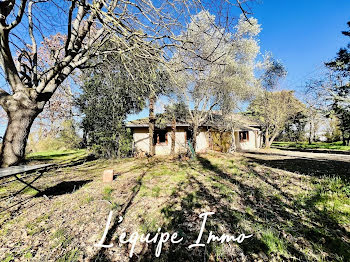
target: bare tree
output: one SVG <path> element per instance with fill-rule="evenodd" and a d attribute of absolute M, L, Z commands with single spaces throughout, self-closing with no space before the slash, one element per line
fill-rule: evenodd
<path fill-rule="evenodd" d="M 16 0 L 1 1 L 0 12 L 0 62 L 5 78 L 12 90 L 8 92 L 0 88 L 0 104 L 8 116 L 8 124 L 2 147 L 1 156 L 2 166 L 14 165 L 21 161 L 24 156 L 25 147 L 32 123 L 38 115 L 43 110 L 46 103 L 62 83 L 75 69 L 83 66 L 90 58 L 98 53 L 98 49 L 108 34 L 102 27 L 98 28 L 95 22 L 98 15 L 96 10 L 102 10 L 102 3 L 96 2 L 93 9 L 84 1 L 71 1 L 67 17 L 68 26 L 66 39 L 64 41 L 64 45 L 56 46 L 50 50 L 54 63 L 42 65 L 38 64 L 38 46 L 39 32 L 35 33 L 34 29 L 39 27 L 37 23 L 41 18 L 35 17 L 34 10 L 35 5 L 46 5 L 48 1 L 31 1 L 22 0 L 16 9 Z M 29 34 L 31 43 L 25 43 L 26 38 L 18 34 L 11 34 L 22 23 L 26 23 L 25 32 Z M 11 36 L 23 42 L 22 46 L 11 41 Z M 67 9 L 67 1 L 59 6 Z M 16 49 L 17 56 L 14 60 L 13 49 Z M 17 15 L 13 14 L 17 8 Z M 10 47 L 11 42 L 14 47 Z"/>
<path fill-rule="evenodd" d="M 4 77 L 10 88 L 9 90 L 0 89 L 0 104 L 7 114 L 8 122 L 0 157 L 2 167 L 17 164 L 23 159 L 28 136 L 34 120 L 41 112 L 56 90 L 70 75 L 75 70 L 94 65 L 88 63 L 93 57 L 102 56 L 107 53 L 116 52 L 122 55 L 124 59 L 132 60 L 134 55 L 148 59 L 163 60 L 163 56 L 158 55 L 161 48 L 178 46 L 175 28 L 185 23 L 187 14 L 206 8 L 204 1 L 197 0 L 187 1 L 164 1 L 160 2 L 139 0 L 131 2 L 124 0 L 69 0 L 2 0 L 0 4 L 0 63 Z M 60 45 L 53 45 L 50 51 L 52 63 L 38 63 L 38 49 L 50 40 L 50 35 L 56 35 L 62 33 Z M 238 6 L 243 8 L 239 2 L 223 1 L 209 3 L 221 7 L 216 10 Z M 106 41 L 114 41 L 113 49 L 108 50 L 104 49 Z M 164 52 L 164 58 L 170 53 Z"/>

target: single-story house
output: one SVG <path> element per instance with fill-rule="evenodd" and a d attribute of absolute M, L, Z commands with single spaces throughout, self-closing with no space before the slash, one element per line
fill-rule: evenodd
<path fill-rule="evenodd" d="M 207 150 L 226 151 L 229 149 L 232 141 L 231 132 L 222 130 L 217 124 L 213 124 L 213 121 L 208 121 L 199 127 L 199 132 L 196 139 L 196 152 L 206 152 Z M 260 125 L 248 117 L 244 116 L 241 114 L 234 114 L 235 128 L 234 127 L 235 136 L 236 150 L 248 150 L 260 148 L 262 144 L 262 135 Z M 128 122 L 126 126 L 132 130 L 134 143 L 134 151 L 137 152 L 149 153 L 149 119 L 147 118 L 140 119 Z M 155 146 L 155 155 L 167 155 L 171 153 L 172 135 L 171 122 L 162 124 L 162 128 L 155 126 L 154 135 L 152 140 Z M 192 132 L 189 121 L 177 121 L 175 136 L 175 149 L 176 153 L 186 152 L 193 137 L 193 132 Z M 219 120 L 214 123 L 220 122 Z"/>

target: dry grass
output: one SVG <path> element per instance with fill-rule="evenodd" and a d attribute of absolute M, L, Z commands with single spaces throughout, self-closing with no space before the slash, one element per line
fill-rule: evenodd
<path fill-rule="evenodd" d="M 279 168 L 269 167 L 253 161 L 242 154 L 230 155 L 212 153 L 199 156 L 197 160 L 180 161 L 167 158 L 110 160 L 97 160 L 73 167 L 60 169 L 50 173 L 38 181 L 36 185 L 45 190 L 51 199 L 47 201 L 42 197 L 32 197 L 35 192 L 27 192 L 12 201 L 26 200 L 20 204 L 0 213 L 0 259 L 7 261 L 15 260 L 56 261 L 129 261 L 128 253 L 131 246 L 125 245 L 117 245 L 109 249 L 99 249 L 92 245 L 100 241 L 110 209 L 114 211 L 114 215 L 107 239 L 114 244 L 122 232 L 156 233 L 159 226 L 163 231 L 178 232 L 185 240 L 178 244 L 164 245 L 161 257 L 155 258 L 155 245 L 139 243 L 135 249 L 133 259 L 140 261 L 204 261 L 250 261 L 259 260 L 346 261 L 350 258 L 349 232 L 350 228 L 350 204 L 346 184 L 343 179 L 316 177 L 308 174 L 289 172 Z M 197 238 L 201 221 L 198 216 L 205 211 L 216 212 L 208 221 L 206 228 L 218 235 L 229 233 L 236 235 L 242 233 L 253 234 L 253 237 L 240 244 L 224 244 L 212 243 L 203 248 L 187 249 L 188 245 L 193 243 Z M 101 173 L 106 168 L 113 168 L 119 174 L 112 184 L 104 184 L 101 180 Z M 17 190 L 16 185 L 11 184 L 5 189 L 1 189 L 4 194 Z M 118 224 L 118 215 L 125 217 L 122 222 Z"/>

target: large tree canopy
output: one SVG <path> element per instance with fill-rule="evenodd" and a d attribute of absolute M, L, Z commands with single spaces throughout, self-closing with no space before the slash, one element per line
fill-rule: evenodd
<path fill-rule="evenodd" d="M 196 149 L 196 135 L 198 131 L 198 127 L 205 121 L 212 110 L 219 109 L 230 112 L 237 106 L 237 102 L 249 98 L 257 90 L 259 86 L 254 75 L 255 64 L 255 60 L 259 52 L 259 46 L 256 37 L 260 31 L 260 27 L 257 22 L 257 20 L 252 18 L 248 21 L 242 16 L 230 34 L 222 28 L 215 24 L 215 16 L 206 11 L 202 11 L 196 15 L 192 16 L 191 21 L 181 36 L 186 48 L 178 49 L 171 62 L 171 68 L 173 72 L 174 80 L 174 90 L 180 100 L 188 106 L 190 119 L 193 130 L 193 145 Z"/>
<path fill-rule="evenodd" d="M 150 94 L 156 89 L 166 90 L 167 81 L 167 75 L 160 65 L 149 63 L 146 60 L 138 61 L 138 67 L 133 69 L 131 65 L 126 66 L 120 61 L 121 57 L 117 54 L 110 54 L 107 61 L 99 64 L 91 69 L 85 70 L 81 77 L 84 81 L 82 91 L 77 100 L 77 104 L 83 115 L 82 126 L 86 143 L 90 147 L 99 155 L 103 157 L 118 157 L 127 155 L 131 150 L 131 140 L 125 126 L 125 121 L 128 114 L 139 112 L 146 105 L 146 101 Z"/>
<path fill-rule="evenodd" d="M 265 144 L 266 148 L 269 148 L 274 140 L 280 133 L 283 129 L 286 123 L 291 121 L 297 116 L 305 110 L 305 105 L 298 100 L 294 95 L 294 91 L 287 91 L 283 90 L 281 91 L 267 91 L 262 95 L 253 100 L 249 106 L 249 110 L 253 115 L 257 117 L 262 124 L 265 131 Z"/>
<path fill-rule="evenodd" d="M 121 56 L 121 63 L 126 65 L 125 60 L 134 60 L 133 55 L 150 60 L 154 59 L 163 62 L 170 52 L 164 52 L 159 56 L 159 51 L 164 51 L 164 47 L 184 47 L 177 37 L 180 28 L 186 23 L 188 14 L 196 13 L 207 6 L 219 12 L 224 9 L 229 10 L 235 3 L 243 10 L 238 1 L 175 1 L 126 1 L 112 0 L 108 1 L 96 0 L 52 0 L 44 1 L 22 0 L 6 0 L 0 2 L 0 61 L 3 79 L 8 85 L 8 90 L 0 88 L 0 106 L 5 110 L 8 120 L 8 124 L 3 143 L 0 157 L 2 166 L 15 165 L 23 159 L 28 135 L 33 122 L 57 89 L 71 74 L 74 70 L 85 68 L 90 60 L 95 57 L 102 57 L 106 54 L 116 52 Z M 49 60 L 39 59 L 39 49 L 46 45 L 49 49 Z M 102 49 L 107 41 L 115 41 L 110 50 Z M 221 17 L 218 21 L 232 22 L 232 20 Z"/>

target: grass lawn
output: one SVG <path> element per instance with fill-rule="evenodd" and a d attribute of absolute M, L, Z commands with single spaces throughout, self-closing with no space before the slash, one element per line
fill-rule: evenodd
<path fill-rule="evenodd" d="M 71 150 L 56 150 L 41 152 L 31 153 L 26 156 L 26 160 L 33 163 L 34 162 L 51 162 L 56 163 L 69 162 L 74 161 L 82 159 L 88 155 L 86 149 L 73 149 Z"/>
<path fill-rule="evenodd" d="M 273 146 L 276 147 L 294 148 L 305 149 L 324 149 L 337 150 L 341 150 L 350 151 L 350 146 L 344 146 L 342 145 L 342 141 L 338 141 L 338 142 L 329 143 L 323 142 L 315 142 L 311 144 L 310 144 L 307 142 L 275 142 L 271 145 Z"/>
<path fill-rule="evenodd" d="M 177 244 L 165 243 L 159 258 L 155 257 L 156 243 L 137 243 L 134 250 L 133 261 L 330 261 L 350 261 L 350 187 L 347 179 L 335 176 L 322 177 L 290 172 L 258 164 L 242 154 L 231 155 L 215 153 L 201 154 L 197 160 L 173 160 L 169 158 L 108 160 L 95 160 L 71 167 L 61 168 L 51 172 L 35 183 L 50 197 L 49 202 L 31 191 L 26 192 L 9 203 L 0 202 L 0 206 L 8 208 L 0 213 L 0 261 L 129 261 L 130 244 L 117 245 L 119 236 L 124 232 L 130 233 L 135 232 L 156 234 L 160 226 L 163 232 L 176 232 L 185 239 Z M 187 248 L 197 240 L 202 220 L 198 217 L 202 212 L 216 212 L 208 218 L 202 240 L 202 244 L 207 238 L 209 230 L 216 235 L 229 234 L 237 236 L 242 233 L 254 235 L 240 244 L 234 242 L 226 243 L 212 242 L 203 247 Z M 113 243 L 114 247 L 103 249 L 93 246 L 100 241 L 105 228 L 108 215 L 111 209 L 114 213 L 105 244 Z M 119 174 L 112 183 L 102 183 L 101 175 L 105 168 L 112 168 Z M 1 189 L 0 194 L 9 194 L 20 188 L 19 184 L 12 183 Z M 119 216 L 124 217 L 121 222 Z"/>

